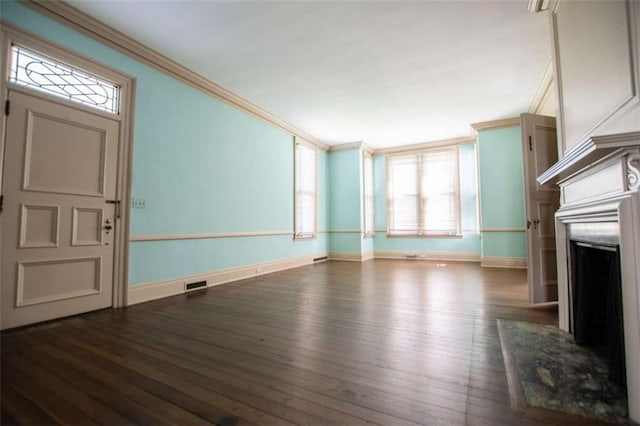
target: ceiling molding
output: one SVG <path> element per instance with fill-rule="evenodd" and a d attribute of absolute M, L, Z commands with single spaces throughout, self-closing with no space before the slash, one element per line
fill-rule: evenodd
<path fill-rule="evenodd" d="M 360 141 L 361 142 L 356 142 L 346 143 L 335 145 L 330 146 L 329 151 L 332 152 L 345 150 L 356 149 L 361 149 L 365 152 L 372 154 L 374 153 L 374 149 L 369 146 L 365 143 Z"/>
<path fill-rule="evenodd" d="M 329 151 L 330 152 L 342 151 L 345 150 L 358 149 L 362 148 L 362 147 L 364 143 L 362 142 L 349 142 L 351 143 L 346 143 L 335 145 L 330 146 Z"/>
<path fill-rule="evenodd" d="M 515 117 L 513 118 L 504 119 L 498 120 L 490 121 L 475 123 L 471 124 L 472 129 L 476 132 L 487 130 L 519 126 L 520 124 L 520 117 Z"/>
<path fill-rule="evenodd" d="M 37 1 L 33 0 L 19 0 L 20 3 L 71 28 L 129 56 L 203 92 L 228 103 L 239 109 L 249 113 L 294 135 L 302 138 L 326 151 L 330 146 L 257 106 L 172 60 L 142 44 L 60 0 Z"/>
<path fill-rule="evenodd" d="M 553 82 L 553 63 L 551 58 L 550 58 L 541 78 L 533 98 L 530 106 L 528 112 L 534 114 L 538 112 L 543 102 L 548 94 Z"/>
<path fill-rule="evenodd" d="M 466 136 L 464 137 L 460 137 L 435 141 L 393 147 L 380 149 L 375 149 L 373 152 L 374 155 L 382 155 L 416 151 L 424 149 L 435 148 L 439 147 L 474 143 L 476 142 L 476 138 L 472 136 Z"/>
<path fill-rule="evenodd" d="M 536 13 L 540 12 L 545 11 L 549 8 L 549 0 L 528 0 L 528 3 L 527 10 L 532 13 Z"/>

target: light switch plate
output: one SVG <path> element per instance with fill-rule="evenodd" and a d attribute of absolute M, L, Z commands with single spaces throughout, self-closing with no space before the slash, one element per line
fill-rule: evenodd
<path fill-rule="evenodd" d="M 134 198 L 132 200 L 132 207 L 134 208 L 138 208 L 142 209 L 145 208 L 146 204 L 144 199 Z"/>

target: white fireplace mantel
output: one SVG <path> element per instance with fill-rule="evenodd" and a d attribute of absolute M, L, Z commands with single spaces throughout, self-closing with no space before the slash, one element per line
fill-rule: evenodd
<path fill-rule="evenodd" d="M 560 208 L 556 214 L 556 240 L 558 267 L 559 328 L 570 332 L 570 277 L 568 227 L 576 223 L 593 223 L 614 222 L 618 224 L 619 232 L 622 291 L 628 402 L 630 418 L 640 423 L 640 212 L 640 143 L 620 148 L 601 159 L 587 166 L 560 182 L 561 193 Z"/>

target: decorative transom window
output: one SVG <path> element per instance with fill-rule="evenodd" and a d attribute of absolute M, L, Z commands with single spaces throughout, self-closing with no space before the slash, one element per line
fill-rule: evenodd
<path fill-rule="evenodd" d="M 11 66 L 9 81 L 18 85 L 34 89 L 115 114 L 119 113 L 119 99 L 120 87 L 112 83 L 60 62 L 20 46 L 13 45 L 11 49 Z"/>
<path fill-rule="evenodd" d="M 317 184 L 316 149 L 300 141 L 296 141 L 295 146 L 295 196 L 294 205 L 295 215 L 295 239 L 315 238 L 316 234 L 316 191 Z"/>
<path fill-rule="evenodd" d="M 458 147 L 454 147 L 436 148 L 410 154 L 391 155 L 387 157 L 388 236 L 461 236 Z"/>

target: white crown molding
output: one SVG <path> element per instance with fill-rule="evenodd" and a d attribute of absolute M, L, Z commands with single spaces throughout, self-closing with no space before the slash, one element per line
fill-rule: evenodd
<path fill-rule="evenodd" d="M 471 124 L 472 129 L 476 132 L 487 130 L 497 129 L 511 127 L 520 126 L 520 119 L 521 118 L 517 117 L 510 118 L 490 121 L 480 122 Z"/>
<path fill-rule="evenodd" d="M 551 58 L 550 58 L 540 80 L 533 98 L 530 106 L 528 112 L 534 114 L 538 113 L 544 101 L 548 97 L 549 93 L 552 88 L 553 78 L 553 63 Z"/>
<path fill-rule="evenodd" d="M 281 119 L 222 87 L 140 43 L 60 0 L 37 1 L 33 0 L 18 0 L 22 4 L 71 28 L 129 56 L 201 91 L 224 101 L 288 132 L 295 136 L 299 136 L 324 150 L 328 150 L 329 146 L 318 139 L 298 129 Z"/>
<path fill-rule="evenodd" d="M 263 232 L 240 232 L 218 233 L 205 233 L 183 234 L 168 234 L 146 235 L 134 235 L 130 236 L 129 241 L 134 242 L 164 241 L 173 240 L 205 239 L 227 238 L 250 237 L 275 236 L 281 236 L 285 235 L 289 236 L 293 236 L 293 231 L 267 231 Z"/>
<path fill-rule="evenodd" d="M 464 137 L 458 137 L 454 138 L 414 144 L 372 150 L 374 155 L 382 155 L 399 153 L 417 151 L 425 149 L 473 143 L 477 142 L 475 136 L 466 136 Z"/>
<path fill-rule="evenodd" d="M 365 143 L 361 142 L 349 142 L 351 143 L 346 143 L 334 145 L 329 146 L 329 152 L 334 152 L 339 151 L 357 149 L 361 149 Z"/>
<path fill-rule="evenodd" d="M 549 0 L 528 0 L 528 3 L 527 10 L 532 13 L 537 13 L 542 12 L 548 10 L 549 6 Z"/>
<path fill-rule="evenodd" d="M 346 150 L 357 149 L 361 149 L 365 152 L 372 154 L 374 153 L 374 149 L 369 146 L 363 142 L 352 142 L 350 143 L 346 143 L 329 146 L 329 151 L 332 152 Z"/>
<path fill-rule="evenodd" d="M 207 281 L 207 287 L 214 286 L 266 274 L 302 266 L 314 263 L 314 258 L 325 257 L 325 253 L 319 254 L 287 259 L 248 265 L 237 268 L 226 269 L 199 274 L 184 276 L 171 279 L 129 286 L 128 293 L 128 305 L 132 305 L 158 299 L 185 293 L 185 283 L 201 281 Z"/>

